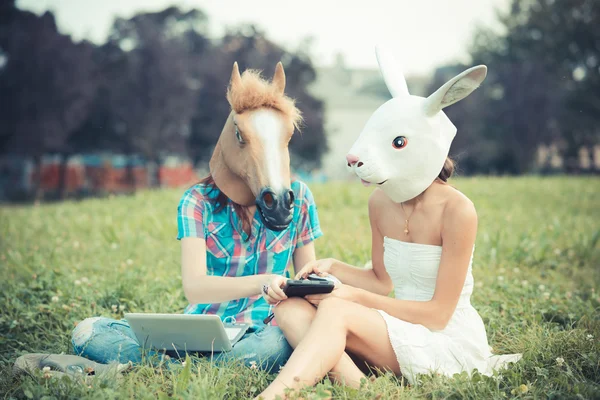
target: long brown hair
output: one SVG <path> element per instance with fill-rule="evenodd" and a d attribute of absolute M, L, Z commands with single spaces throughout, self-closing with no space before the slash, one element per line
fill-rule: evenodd
<path fill-rule="evenodd" d="M 217 187 L 211 174 L 210 173 L 198 183 L 210 187 L 209 193 L 217 192 L 216 198 L 211 197 L 210 200 L 214 205 L 216 214 L 224 210 L 230 200 L 226 194 Z M 248 207 L 243 206 L 232 201 L 232 204 L 234 211 L 238 216 L 242 222 L 242 227 L 246 234 L 251 235 L 251 220 L 247 211 Z"/>
<path fill-rule="evenodd" d="M 442 168 L 441 172 L 439 173 L 438 178 L 439 179 L 444 182 L 447 182 L 448 180 L 453 174 L 455 170 L 455 162 L 449 157 L 447 157 Z"/>

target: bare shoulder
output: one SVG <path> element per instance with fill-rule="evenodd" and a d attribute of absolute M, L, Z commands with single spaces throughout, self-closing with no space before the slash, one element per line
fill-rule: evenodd
<path fill-rule="evenodd" d="M 477 212 L 474 204 L 468 197 L 458 190 L 451 187 L 446 187 L 446 201 L 443 214 L 443 220 L 452 224 L 458 224 L 470 226 L 477 226 Z"/>
<path fill-rule="evenodd" d="M 390 201 L 390 200 L 381 189 L 375 189 L 370 196 L 368 201 L 369 215 L 374 216 L 378 210 L 387 205 Z"/>

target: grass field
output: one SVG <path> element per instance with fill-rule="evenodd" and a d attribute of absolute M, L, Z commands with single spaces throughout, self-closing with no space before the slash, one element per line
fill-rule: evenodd
<path fill-rule="evenodd" d="M 156 398 L 241 399 L 254 396 L 273 378 L 259 371 L 234 365 L 217 369 L 204 362 L 169 369 L 141 365 L 117 380 L 98 380 L 90 386 L 41 377 L 12 381 L 9 370 L 17 356 L 30 352 L 71 353 L 70 333 L 76 322 L 93 315 L 120 317 L 124 311 L 153 312 L 181 312 L 186 303 L 181 286 L 179 244 L 176 237 L 176 208 L 182 189 L 156 192 L 140 192 L 132 197 L 120 197 L 29 207 L 1 207 L 0 217 L 0 398 Z M 476 288 L 472 301 L 484 319 L 490 343 L 496 353 L 524 352 L 524 360 L 497 376 L 457 376 L 453 378 L 423 377 L 421 386 L 413 387 L 388 375 L 376 377 L 367 389 L 359 391 L 324 383 L 303 393 L 304 398 L 327 398 L 331 392 L 338 399 L 402 398 L 600 398 L 600 180 L 596 178 L 462 178 L 453 183 L 474 201 L 480 218 L 474 265 Z M 357 184 L 311 185 L 317 202 L 324 236 L 316 244 L 319 257 L 335 257 L 362 266 L 370 257 L 370 236 L 366 204 L 370 191 Z"/>

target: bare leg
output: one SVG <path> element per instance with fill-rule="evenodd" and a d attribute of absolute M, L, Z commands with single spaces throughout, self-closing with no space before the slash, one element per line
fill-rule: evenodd
<path fill-rule="evenodd" d="M 265 399 L 273 399 L 278 395 L 283 396 L 286 388 L 296 389 L 308 385 L 314 385 L 340 361 L 347 345 L 351 350 L 377 368 L 392 370 L 395 374 L 400 374 L 400 369 L 388 336 L 386 323 L 378 312 L 358 304 L 339 299 L 331 296 L 321 302 L 316 315 L 311 326 L 278 376 L 260 396 Z"/>
<path fill-rule="evenodd" d="M 318 310 L 307 301 L 301 298 L 290 298 L 280 303 L 275 309 L 275 317 L 278 325 L 283 332 L 289 344 L 294 348 L 299 344 L 308 331 Z M 360 388 L 360 380 L 366 376 L 361 371 L 356 365 L 347 353 L 344 352 L 338 362 L 331 370 L 329 374 L 331 378 L 340 383 L 357 388 Z"/>

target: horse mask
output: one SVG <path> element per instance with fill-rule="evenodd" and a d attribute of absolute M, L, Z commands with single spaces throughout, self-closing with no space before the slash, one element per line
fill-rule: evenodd
<path fill-rule="evenodd" d="M 379 107 L 369 119 L 347 156 L 347 165 L 361 180 L 365 185 L 376 184 L 395 202 L 400 203 L 414 198 L 426 190 L 435 180 L 441 171 L 456 133 L 456 128 L 446 115 L 442 109 L 463 99 L 476 89 L 485 78 L 488 70 L 484 64 L 470 68 L 450 80 L 427 98 L 416 96 L 409 94 L 406 82 L 400 68 L 387 50 L 378 45 L 376 52 L 379 68 L 387 87 L 393 98 Z"/>
<path fill-rule="evenodd" d="M 257 205 L 260 217 L 267 228 L 277 231 L 285 229 L 292 220 L 294 198 L 290 180 L 290 161 L 288 145 L 294 131 L 301 119 L 300 111 L 295 107 L 293 100 L 284 95 L 286 79 L 282 64 L 278 62 L 272 82 L 264 81 L 256 71 L 247 70 L 241 76 L 236 62 L 234 64 L 227 96 L 231 110 L 215 148 L 209 164 L 211 174 L 217 187 L 234 202 L 243 206 Z"/>

